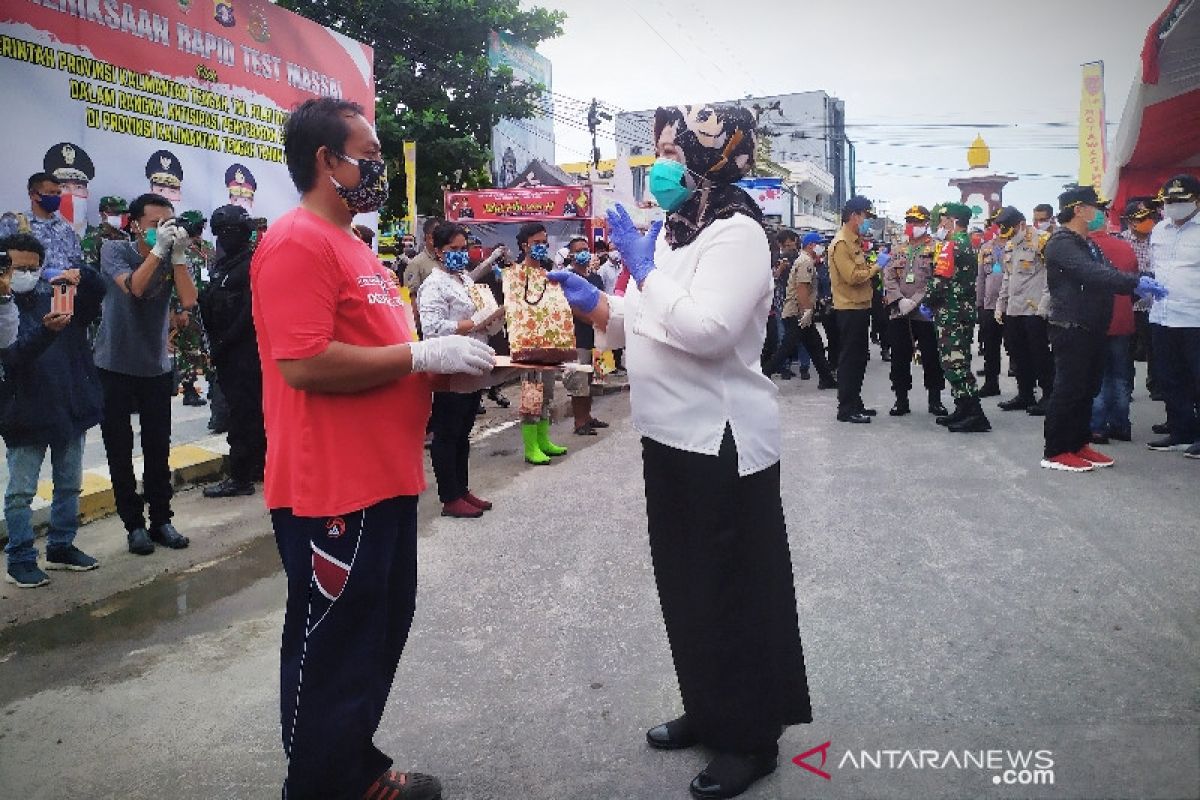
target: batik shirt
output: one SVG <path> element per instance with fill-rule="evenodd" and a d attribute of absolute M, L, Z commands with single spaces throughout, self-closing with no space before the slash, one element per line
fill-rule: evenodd
<path fill-rule="evenodd" d="M 1134 235 L 1131 230 L 1119 232 L 1118 237 L 1127 241 L 1134 251 L 1137 261 L 1139 274 L 1153 276 L 1154 272 L 1151 255 L 1150 240 L 1149 236 L 1140 239 Z M 1148 312 L 1153 304 L 1153 297 L 1138 298 L 1134 305 L 1134 312 Z"/>
<path fill-rule="evenodd" d="M 84 265 L 80 240 L 72 226 L 56 214 L 48 219 L 40 219 L 31 215 L 27 215 L 30 232 L 43 246 L 46 252 L 44 262 L 44 277 L 50 278 L 64 270 L 80 268 Z M 16 234 L 20 231 L 21 222 L 16 214 L 6 213 L 0 220 L 0 237 Z"/>

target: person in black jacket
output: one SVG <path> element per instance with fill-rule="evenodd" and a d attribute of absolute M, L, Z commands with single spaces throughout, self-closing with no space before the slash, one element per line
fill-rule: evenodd
<path fill-rule="evenodd" d="M 250 278 L 252 221 L 245 209 L 234 205 L 225 205 L 213 211 L 210 225 L 222 253 L 212 267 L 210 282 L 199 298 L 202 319 L 210 341 L 210 355 L 217 369 L 223 393 L 229 405 L 229 426 L 228 433 L 230 474 L 227 479 L 204 490 L 205 497 L 230 497 L 254 494 L 254 482 L 262 479 L 265 460 L 266 444 L 262 405 L 262 380 L 257 341 L 252 318 Z"/>
<path fill-rule="evenodd" d="M 1058 228 L 1051 236 L 1044 249 L 1050 298 L 1049 334 L 1055 363 L 1055 379 L 1044 422 L 1045 448 L 1041 467 L 1079 473 L 1113 465 L 1114 460 L 1090 447 L 1090 418 L 1092 402 L 1100 387 L 1103 375 L 1107 332 L 1112 312 L 1114 294 L 1135 294 L 1142 296 L 1165 296 L 1165 290 L 1151 278 L 1117 271 L 1105 258 L 1096 244 L 1087 237 L 1088 232 L 1101 229 L 1106 223 L 1107 201 L 1100 200 L 1093 186 L 1072 188 L 1059 196 Z"/>
<path fill-rule="evenodd" d="M 98 561 L 75 547 L 85 431 L 101 422 L 102 394 L 87 335 L 88 326 L 98 317 L 105 288 L 99 275 L 91 268 L 69 269 L 56 276 L 52 285 L 42 275 L 45 252 L 40 242 L 29 234 L 16 234 L 0 239 L 0 251 L 6 251 L 12 262 L 14 303 L 20 316 L 16 342 L 0 351 L 0 361 L 9 384 L 0 421 L 0 436 L 4 438 L 9 475 L 4 514 L 8 532 L 6 581 L 26 589 L 50 582 L 38 565 L 31 519 L 31 504 L 47 449 L 52 459 L 53 495 L 45 561 L 47 569 L 86 571 L 96 568 Z M 51 313 L 52 292 L 60 286 L 75 286 L 74 313 Z"/>

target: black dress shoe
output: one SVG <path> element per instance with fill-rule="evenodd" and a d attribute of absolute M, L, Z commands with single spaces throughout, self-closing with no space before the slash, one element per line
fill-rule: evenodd
<path fill-rule="evenodd" d="M 1152 432 L 1158 435 L 1166 435 L 1170 433 L 1170 429 L 1168 423 L 1160 423 L 1152 425 Z"/>
<path fill-rule="evenodd" d="M 1028 409 L 1035 402 L 1018 394 L 1017 396 L 1009 400 L 998 402 L 997 407 L 1003 411 L 1024 410 Z"/>
<path fill-rule="evenodd" d="M 864 408 L 859 408 L 858 412 L 864 416 L 873 417 L 877 415 L 877 410 L 872 408 Z"/>
<path fill-rule="evenodd" d="M 828 390 L 837 389 L 838 387 L 836 380 L 831 380 L 821 379 L 818 384 L 818 390 Z"/>
<path fill-rule="evenodd" d="M 593 428 L 600 429 L 605 429 L 610 427 L 609 423 L 599 420 L 593 417 L 589 418 L 589 423 Z"/>
<path fill-rule="evenodd" d="M 911 410 L 907 396 L 898 396 L 894 405 L 889 411 L 889 416 L 901 416 L 909 414 Z"/>
<path fill-rule="evenodd" d="M 848 414 L 838 414 L 837 417 L 838 421 L 860 424 L 869 423 L 872 421 L 870 416 L 857 412 L 852 412 Z"/>
<path fill-rule="evenodd" d="M 693 797 L 705 800 L 712 798 L 733 798 L 747 791 L 756 781 L 776 771 L 778 759 L 777 750 L 764 753 L 748 754 L 720 753 L 691 781 L 690 788 Z"/>
<path fill-rule="evenodd" d="M 144 528 L 139 528 L 127 533 L 127 537 L 128 549 L 130 553 L 138 555 L 148 555 L 154 552 L 155 546 Z"/>
<path fill-rule="evenodd" d="M 203 491 L 203 496 L 209 498 L 225 498 L 239 496 L 249 496 L 254 494 L 255 489 L 253 483 L 236 481 L 231 478 L 227 478 L 219 483 L 212 486 L 206 487 Z"/>
<path fill-rule="evenodd" d="M 1032 404 L 1025 409 L 1027 414 L 1031 416 L 1040 417 L 1046 416 L 1046 410 L 1044 404 L 1039 401 L 1039 402 Z"/>
<path fill-rule="evenodd" d="M 149 534 L 149 538 L 153 541 L 166 547 L 173 549 L 183 549 L 188 547 L 190 543 L 189 539 L 183 536 L 169 523 L 165 523 L 150 529 Z"/>
<path fill-rule="evenodd" d="M 686 713 L 682 716 L 669 722 L 661 724 L 647 731 L 646 736 L 648 744 L 652 747 L 663 750 L 676 750 L 690 748 L 699 743 L 692 731 Z"/>

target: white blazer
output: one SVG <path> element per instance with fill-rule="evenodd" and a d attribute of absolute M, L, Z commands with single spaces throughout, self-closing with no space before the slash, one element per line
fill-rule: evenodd
<path fill-rule="evenodd" d="M 782 446 L 776 386 L 761 371 L 760 359 L 773 292 L 769 247 L 763 227 L 747 216 L 740 214 L 711 223 L 690 244 L 673 251 L 662 233 L 656 243 L 655 266 L 640 290 L 631 281 L 625 297 L 609 296 L 610 318 L 606 332 L 597 330 L 597 348 L 625 348 L 634 428 L 656 442 L 684 451 L 710 455 L 718 454 L 727 423 L 731 428 L 737 451 L 739 474 L 745 477 L 778 463 Z"/>

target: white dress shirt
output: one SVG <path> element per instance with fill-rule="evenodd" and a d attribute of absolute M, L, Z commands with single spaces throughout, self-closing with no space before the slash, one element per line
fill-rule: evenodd
<path fill-rule="evenodd" d="M 1168 297 L 1154 301 L 1149 318 L 1150 323 L 1169 327 L 1200 328 L 1200 212 L 1180 226 L 1169 219 L 1164 219 L 1155 226 L 1150 237 L 1151 259 L 1156 280 L 1169 289 Z"/>
<path fill-rule="evenodd" d="M 711 223 L 688 245 L 673 251 L 661 233 L 655 249 L 655 267 L 639 290 L 632 281 L 624 297 L 609 296 L 610 317 L 606 332 L 597 331 L 597 346 L 603 349 L 625 347 L 634 428 L 643 435 L 659 443 L 688 452 L 717 456 L 728 423 L 737 449 L 739 475 L 747 476 L 778 463 L 782 446 L 776 386 L 761 371 L 760 360 L 773 291 L 769 248 L 763 227 L 745 215 L 738 215 Z"/>

